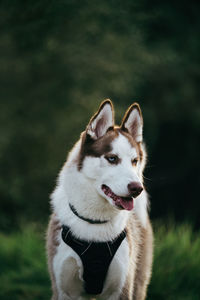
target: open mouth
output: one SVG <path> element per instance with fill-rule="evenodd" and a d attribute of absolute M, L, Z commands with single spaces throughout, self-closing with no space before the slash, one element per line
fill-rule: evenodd
<path fill-rule="evenodd" d="M 134 201 L 133 197 L 122 197 L 115 194 L 113 192 L 108 186 L 104 185 L 102 185 L 102 189 L 106 196 L 110 197 L 114 202 L 114 203 L 117 207 L 121 209 L 132 210 L 133 208 L 133 201 Z"/>

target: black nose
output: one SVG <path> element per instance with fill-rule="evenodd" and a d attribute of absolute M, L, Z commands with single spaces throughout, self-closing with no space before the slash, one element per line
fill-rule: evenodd
<path fill-rule="evenodd" d="M 128 185 L 128 189 L 132 197 L 136 198 L 143 190 L 143 189 L 142 185 L 138 182 L 130 182 Z"/>

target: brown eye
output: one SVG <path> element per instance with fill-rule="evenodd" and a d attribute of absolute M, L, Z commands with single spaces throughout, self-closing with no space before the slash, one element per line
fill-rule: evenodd
<path fill-rule="evenodd" d="M 135 166 L 136 166 L 138 162 L 138 158 L 136 158 L 132 160 L 132 164 Z"/>
<path fill-rule="evenodd" d="M 109 163 L 113 164 L 117 164 L 119 160 L 118 156 L 114 155 L 109 155 L 111 156 L 105 156 L 105 158 Z"/>

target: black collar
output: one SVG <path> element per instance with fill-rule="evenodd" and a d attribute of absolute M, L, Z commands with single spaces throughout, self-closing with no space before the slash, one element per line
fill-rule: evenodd
<path fill-rule="evenodd" d="M 85 218 L 82 216 L 80 216 L 74 207 L 74 206 L 69 203 L 69 206 L 71 210 L 76 216 L 85 221 L 91 224 L 104 224 L 108 222 L 108 220 L 100 221 L 102 220 L 96 220 Z"/>

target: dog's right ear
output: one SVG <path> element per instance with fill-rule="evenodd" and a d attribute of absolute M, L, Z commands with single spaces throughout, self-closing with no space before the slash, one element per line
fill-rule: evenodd
<path fill-rule="evenodd" d="M 111 101 L 112 100 L 106 99 L 108 100 L 103 101 L 100 106 L 99 109 L 91 119 L 86 129 L 86 132 L 91 138 L 96 140 L 105 134 L 110 127 L 111 129 L 114 125 L 114 112 L 113 105 Z"/>

